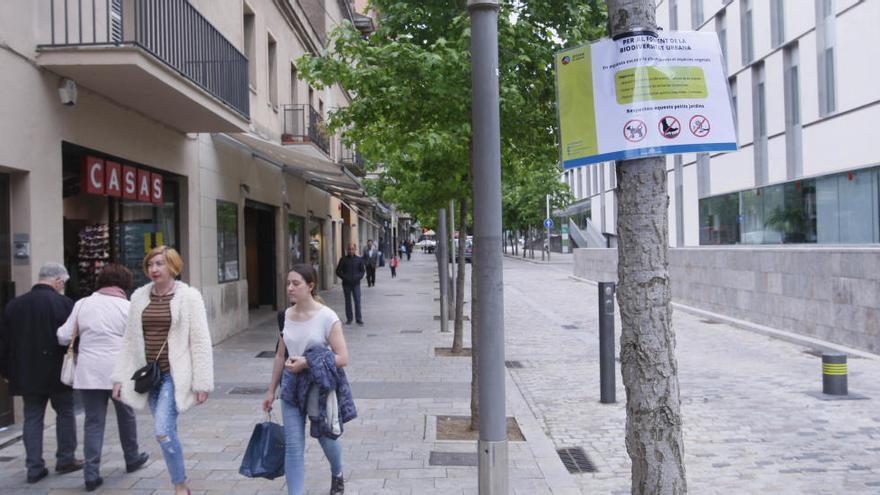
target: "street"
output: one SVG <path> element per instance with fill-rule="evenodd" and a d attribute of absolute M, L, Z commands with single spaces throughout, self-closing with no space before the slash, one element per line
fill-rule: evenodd
<path fill-rule="evenodd" d="M 880 394 L 880 360 L 850 358 L 849 390 L 869 398 L 865 400 L 822 401 L 806 393 L 821 390 L 820 358 L 801 347 L 675 310 L 674 317 L 681 388 L 686 469 L 690 494 L 816 494 L 825 493 L 874 494 L 880 492 L 880 415 L 875 403 Z M 571 278 L 571 265 L 559 256 L 550 265 L 505 257 L 504 268 L 508 415 L 515 417 L 527 441 L 510 443 L 510 488 L 515 494 L 629 494 L 629 460 L 624 445 L 625 391 L 618 373 L 616 405 L 599 404 L 596 286 Z M 365 325 L 344 327 L 352 360 L 348 370 L 359 413 L 342 435 L 347 494 L 477 494 L 476 466 L 431 465 L 432 452 L 474 454 L 474 442 L 437 441 L 434 416 L 469 414 L 470 358 L 434 356 L 434 347 L 450 347 L 453 335 L 439 333 L 435 256 L 416 252 L 410 262 L 402 261 L 393 281 L 387 267 L 378 269 L 376 288 L 362 288 Z M 254 424 L 264 419 L 259 406 L 269 378 L 271 360 L 254 356 L 273 349 L 277 331 L 273 312 L 254 316 L 251 328 L 215 346 L 215 389 L 207 403 L 180 416 L 179 429 L 194 493 L 281 493 L 285 480 L 250 480 L 238 475 L 238 466 Z M 108 418 L 102 469 L 105 484 L 100 493 L 168 494 L 171 488 L 147 411 L 138 413 L 140 445 L 152 455 L 146 469 L 126 475 L 113 419 Z M 0 478 L 6 494 L 81 493 L 83 486 L 82 472 L 50 476 L 35 485 L 25 485 L 23 445 L 19 441 L 0 450 Z M 307 493 L 327 493 L 330 472 L 316 440 L 306 440 Z M 596 470 L 592 473 L 569 474 L 554 449 L 581 446 Z M 321 294 L 333 309 L 343 314 L 341 288 Z M 54 426 L 46 429 L 44 455 L 51 468 L 55 441 Z"/>

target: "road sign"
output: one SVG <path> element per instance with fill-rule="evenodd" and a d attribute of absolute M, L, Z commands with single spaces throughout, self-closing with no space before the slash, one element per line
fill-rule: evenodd
<path fill-rule="evenodd" d="M 553 227 L 554 223 L 552 219 L 553 218 L 548 218 L 544 220 L 543 224 L 545 228 L 549 229 Z"/>

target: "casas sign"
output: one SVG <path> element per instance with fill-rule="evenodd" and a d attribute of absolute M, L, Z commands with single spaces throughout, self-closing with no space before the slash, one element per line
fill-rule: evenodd
<path fill-rule="evenodd" d="M 162 175 L 96 157 L 86 156 L 82 164 L 83 191 L 87 193 L 103 195 L 157 204 L 163 204 L 163 179 Z"/>

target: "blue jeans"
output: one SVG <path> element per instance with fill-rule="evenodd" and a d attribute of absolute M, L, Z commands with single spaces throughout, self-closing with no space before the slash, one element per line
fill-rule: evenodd
<path fill-rule="evenodd" d="M 354 285 L 349 285 L 343 282 L 343 289 L 345 300 L 345 309 L 347 322 L 352 321 L 352 298 L 354 301 L 354 308 L 355 318 L 357 322 L 362 322 L 361 305 L 361 290 L 359 282 Z"/>
<path fill-rule="evenodd" d="M 148 403 L 154 417 L 155 429 L 155 435 L 161 447 L 165 462 L 173 484 L 183 483 L 186 479 L 183 453 L 177 433 L 177 421 L 178 413 L 174 396 L 174 384 L 170 373 L 163 373 L 159 384 L 149 392 Z"/>
<path fill-rule="evenodd" d="M 304 460 L 305 438 L 305 417 L 298 407 L 285 400 L 281 400 L 283 424 L 285 437 L 285 473 L 289 495 L 302 495 L 304 491 L 304 481 L 305 473 Z M 322 437 L 318 440 L 330 464 L 332 477 L 342 475 L 341 445 L 340 441 Z"/>

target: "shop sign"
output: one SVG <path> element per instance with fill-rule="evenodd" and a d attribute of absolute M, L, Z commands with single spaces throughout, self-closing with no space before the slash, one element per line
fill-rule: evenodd
<path fill-rule="evenodd" d="M 161 174 L 154 173 L 128 165 L 123 165 L 91 156 L 84 158 L 82 174 L 83 180 L 83 190 L 87 193 L 115 197 L 159 204 L 163 204 L 163 178 Z"/>

